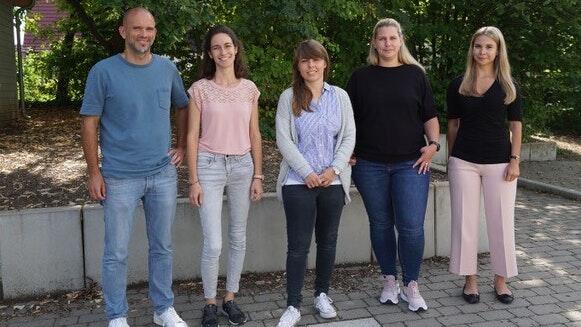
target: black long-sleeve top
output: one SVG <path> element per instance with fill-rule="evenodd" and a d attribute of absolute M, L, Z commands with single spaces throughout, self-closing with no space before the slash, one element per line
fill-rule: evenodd
<path fill-rule="evenodd" d="M 424 123 L 438 115 L 436 109 L 431 88 L 424 72 L 417 66 L 408 64 L 395 67 L 383 67 L 375 65 L 366 66 L 355 71 L 348 82 L 346 89 L 352 102 L 356 126 L 356 137 L 355 156 L 368 160 L 390 163 L 416 159 L 421 155 L 420 150 L 426 143 L 424 137 Z"/>
<path fill-rule="evenodd" d="M 495 81 L 485 93 L 479 97 L 461 95 L 458 91 L 462 80 L 462 75 L 452 80 L 448 87 L 447 97 L 448 119 L 460 119 L 460 124 L 451 154 L 451 156 L 474 163 L 485 164 L 505 163 L 510 161 L 511 145 L 506 121 L 522 121 L 522 101 L 518 91 L 516 99 L 508 105 L 504 104 L 505 93 L 499 82 Z"/>

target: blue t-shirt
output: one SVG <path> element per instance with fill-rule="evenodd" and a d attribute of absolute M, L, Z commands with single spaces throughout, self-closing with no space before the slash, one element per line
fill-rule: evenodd
<path fill-rule="evenodd" d="M 170 109 L 172 104 L 176 107 L 186 107 L 188 100 L 181 78 L 174 64 L 167 59 L 154 54 L 150 63 L 145 65 L 137 65 L 129 63 L 119 54 L 100 61 L 89 72 L 80 114 L 90 116 L 100 116 L 100 145 L 103 158 L 101 170 L 104 177 L 126 178 L 150 176 L 158 172 L 170 162 L 168 154 L 171 144 Z"/>

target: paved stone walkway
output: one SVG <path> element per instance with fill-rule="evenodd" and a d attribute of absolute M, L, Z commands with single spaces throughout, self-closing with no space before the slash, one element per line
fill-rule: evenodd
<path fill-rule="evenodd" d="M 311 306 L 312 294 L 306 291 L 301 325 L 336 327 L 349 326 L 476 326 L 480 327 L 521 326 L 581 326 L 581 203 L 548 194 L 541 194 L 519 189 L 516 226 L 518 261 L 520 274 L 509 282 L 517 299 L 509 306 L 495 301 L 492 288 L 492 279 L 488 257 L 484 256 L 480 259 L 481 274 L 480 283 L 481 303 L 474 305 L 466 304 L 460 296 L 463 278 L 449 274 L 445 260 L 434 260 L 425 262 L 420 282 L 422 293 L 428 302 L 429 310 L 419 314 L 408 311 L 406 305 L 380 305 L 377 300 L 380 285 L 380 281 L 371 277 L 352 277 L 360 278 L 358 290 L 348 293 L 337 291 L 329 292 L 339 313 L 339 318 L 329 322 L 316 316 Z M 14 327 L 19 326 L 107 326 L 102 308 L 92 309 L 77 305 L 72 305 L 61 312 L 0 321 L 0 326 Z M 243 291 L 238 299 L 239 305 L 250 315 L 250 321 L 244 326 L 274 326 L 285 308 L 285 295 L 278 287 L 276 291 L 267 291 L 265 286 L 262 290 Z M 151 312 L 146 289 L 134 289 L 128 292 L 131 311 L 129 319 L 133 326 L 156 326 L 151 323 Z M 175 308 L 191 326 L 199 326 L 203 301 L 201 294 L 178 293 L 175 300 Z M 227 326 L 226 320 L 222 317 L 222 326 Z"/>

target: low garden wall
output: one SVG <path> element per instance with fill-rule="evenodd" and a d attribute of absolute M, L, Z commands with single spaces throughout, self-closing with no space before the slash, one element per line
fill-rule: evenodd
<path fill-rule="evenodd" d="M 0 213 L 0 298 L 8 299 L 83 288 L 91 282 L 101 280 L 101 258 L 103 251 L 103 211 L 100 205 L 92 204 L 83 206 L 7 211 Z M 247 250 L 244 272 L 284 271 L 286 255 L 286 233 L 283 207 L 274 194 L 269 193 L 259 202 L 251 206 L 247 231 Z M 189 205 L 187 199 L 179 199 L 173 233 L 174 253 L 174 279 L 179 280 L 200 278 L 200 260 L 202 244 L 202 235 L 198 212 Z M 337 251 L 337 263 L 365 263 L 373 260 L 369 237 L 369 225 L 361 197 L 353 188 L 351 204 L 345 207 L 341 221 Z M 431 182 L 425 225 L 425 258 L 436 256 L 448 256 L 450 251 L 450 214 L 449 187 L 447 182 Z M 131 284 L 147 280 L 147 242 L 143 210 L 140 206 L 136 214 L 128 265 L 128 279 Z M 222 259 L 227 255 L 227 209 L 223 209 L 223 243 Z M 485 233 L 480 236 L 480 252 L 488 252 L 488 245 Z M 309 267 L 314 267 L 316 256 L 309 255 Z M 223 274 L 226 260 L 221 260 Z M 311 249 L 314 255 L 314 244 Z"/>
<path fill-rule="evenodd" d="M 556 160 L 557 147 L 555 142 L 531 142 L 529 143 L 523 143 L 521 147 L 521 161 L 549 161 Z M 448 151 L 446 139 L 446 134 L 440 134 L 439 142 L 441 145 L 440 151 L 433 157 L 433 162 L 437 164 L 446 165 L 448 157 Z"/>

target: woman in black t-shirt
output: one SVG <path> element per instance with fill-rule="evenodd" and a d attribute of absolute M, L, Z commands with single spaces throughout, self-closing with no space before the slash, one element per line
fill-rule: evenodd
<path fill-rule="evenodd" d="M 426 310 L 427 306 L 419 291 L 418 282 L 424 247 L 424 223 L 429 185 L 429 165 L 438 148 L 439 128 L 432 92 L 423 68 L 411 55 L 405 45 L 399 22 L 389 18 L 380 20 L 374 28 L 368 59 L 370 65 L 353 72 L 346 89 L 352 101 L 356 126 L 356 144 L 354 152 L 356 163 L 353 169 L 352 177 L 363 199 L 369 219 L 371 243 L 380 267 L 384 283 L 380 298 L 381 303 L 398 303 L 399 297 L 408 303 L 408 308 L 413 311 Z M 403 286 L 400 292 L 396 260 L 399 256 Z M 425 134 L 430 142 L 426 145 Z"/>
<path fill-rule="evenodd" d="M 483 193 L 492 268 L 495 275 L 494 284 L 497 299 L 503 303 L 512 303 L 513 297 L 506 284 L 506 279 L 517 275 L 514 233 L 514 206 L 519 168 L 522 128 L 522 103 L 511 75 L 506 46 L 502 33 L 495 27 L 482 27 L 473 35 L 468 53 L 465 73 L 451 82 L 447 93 L 448 116 L 448 143 L 450 154 L 448 167 L 452 208 L 452 218 L 450 272 L 465 276 L 463 298 L 470 303 L 477 303 L 479 299 L 477 283 L 477 261 L 478 235 L 481 189 Z M 507 119 L 509 123 L 510 137 L 506 126 Z"/>

